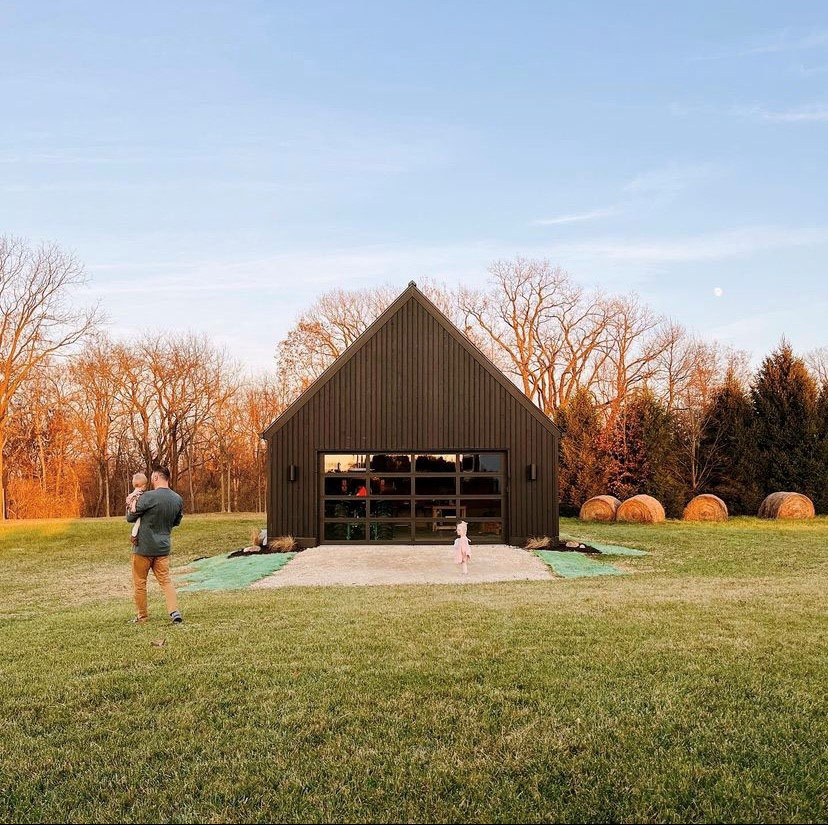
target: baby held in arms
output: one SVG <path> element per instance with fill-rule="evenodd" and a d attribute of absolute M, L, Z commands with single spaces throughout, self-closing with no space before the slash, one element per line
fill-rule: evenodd
<path fill-rule="evenodd" d="M 470 543 L 467 537 L 467 523 L 462 521 L 457 524 L 456 531 L 459 537 L 454 541 L 455 562 L 461 565 L 462 572 L 467 575 L 468 569 L 467 563 L 471 556 L 470 549 Z"/>
<path fill-rule="evenodd" d="M 126 498 L 126 506 L 128 512 L 135 512 L 138 500 L 143 493 L 146 492 L 148 480 L 146 475 L 142 472 L 134 473 L 132 478 L 133 490 Z M 138 534 L 140 526 L 140 517 L 133 525 L 131 536 L 131 541 L 132 545 L 137 545 L 138 541 Z"/>

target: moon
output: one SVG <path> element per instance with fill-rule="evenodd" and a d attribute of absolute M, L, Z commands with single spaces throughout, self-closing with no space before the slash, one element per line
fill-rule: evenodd
<path fill-rule="evenodd" d="M 720 287 L 716 287 L 713 289 L 713 293 L 715 297 L 721 297 L 723 294 L 723 289 Z"/>

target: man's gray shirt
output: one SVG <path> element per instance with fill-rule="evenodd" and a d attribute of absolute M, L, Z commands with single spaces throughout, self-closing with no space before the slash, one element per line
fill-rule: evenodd
<path fill-rule="evenodd" d="M 141 521 L 138 536 L 138 544 L 133 548 L 133 552 L 145 556 L 164 556 L 169 554 L 171 549 L 171 540 L 170 535 L 172 528 L 179 525 L 183 516 L 183 502 L 181 497 L 171 489 L 164 487 L 148 491 L 139 497 L 135 512 L 127 512 L 126 518 L 128 522 L 135 522 L 139 517 Z"/>

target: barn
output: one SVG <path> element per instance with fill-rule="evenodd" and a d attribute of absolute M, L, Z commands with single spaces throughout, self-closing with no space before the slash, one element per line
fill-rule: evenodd
<path fill-rule="evenodd" d="M 554 424 L 412 283 L 370 326 L 262 435 L 268 446 L 268 535 L 293 535 L 301 545 L 367 543 L 432 544 L 453 542 L 457 520 L 466 520 L 472 543 L 523 544 L 529 536 L 558 536 L 558 492 L 557 465 L 559 434 Z"/>

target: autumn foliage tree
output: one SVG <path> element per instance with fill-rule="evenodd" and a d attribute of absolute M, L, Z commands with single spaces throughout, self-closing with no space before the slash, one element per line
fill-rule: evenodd
<path fill-rule="evenodd" d="M 128 345 L 107 336 L 94 312 L 75 307 L 69 299 L 84 279 L 80 264 L 56 247 L 35 247 L 7 238 L 0 243 L 0 490 L 5 500 L 3 512 L 18 517 L 119 514 L 133 473 L 164 462 L 190 511 L 263 510 L 266 496 L 267 448 L 260 436 L 270 423 L 379 316 L 400 291 L 393 286 L 324 292 L 298 317 L 277 346 L 275 368 L 252 376 L 205 336 L 186 330 L 170 333 L 147 332 Z M 785 345 L 765 360 L 747 397 L 745 357 L 693 336 L 675 322 L 658 315 L 635 295 L 613 295 L 587 290 L 549 261 L 519 258 L 493 263 L 483 288 L 451 288 L 419 278 L 420 288 L 488 358 L 506 372 L 523 392 L 561 427 L 560 491 L 563 510 L 573 512 L 591 495 L 610 492 L 622 498 L 638 493 L 655 495 L 675 517 L 691 495 L 709 491 L 721 496 L 734 513 L 754 513 L 765 490 L 790 489 L 807 492 L 822 510 L 828 509 L 828 385 L 824 347 L 813 350 L 804 363 Z"/>
<path fill-rule="evenodd" d="M 6 517 L 5 485 L 6 475 L 4 456 L 8 433 L 10 410 L 16 396 L 29 378 L 50 359 L 58 358 L 86 336 L 94 326 L 97 317 L 94 311 L 75 308 L 70 300 L 73 290 L 85 281 L 82 267 L 74 257 L 53 245 L 31 246 L 21 239 L 4 237 L 0 241 L 0 521 Z"/>

